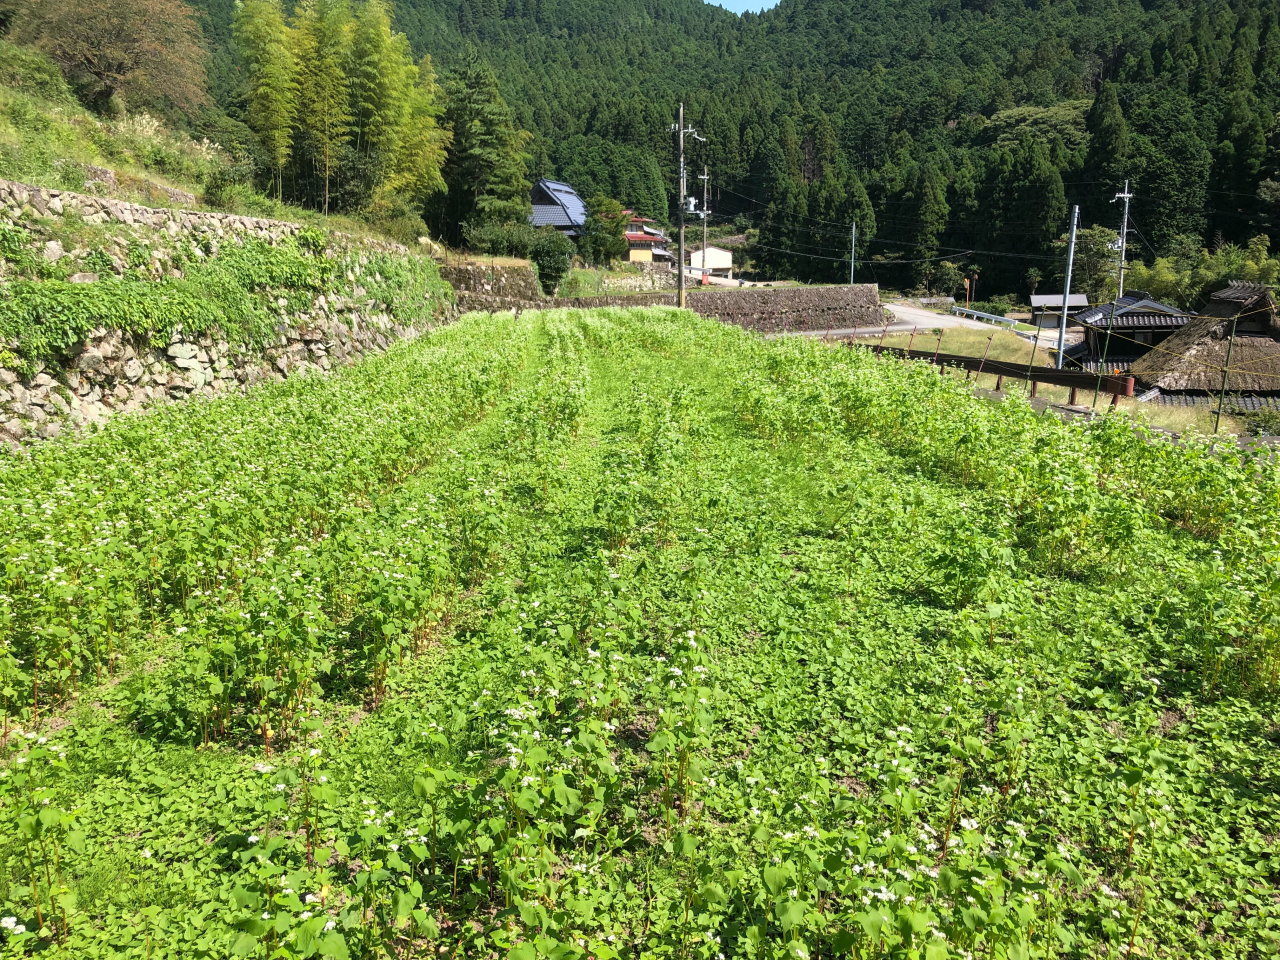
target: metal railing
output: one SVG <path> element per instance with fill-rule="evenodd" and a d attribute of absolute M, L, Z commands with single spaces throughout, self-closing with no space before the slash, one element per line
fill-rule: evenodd
<path fill-rule="evenodd" d="M 987 321 L 1006 326 L 1012 329 L 1016 326 L 1016 321 L 1010 319 L 1005 317 L 1000 317 L 965 307 L 953 306 L 950 311 L 954 315 L 964 316 Z"/>

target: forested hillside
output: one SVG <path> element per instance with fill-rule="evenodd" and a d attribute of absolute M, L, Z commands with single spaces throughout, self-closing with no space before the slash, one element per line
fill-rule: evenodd
<path fill-rule="evenodd" d="M 675 164 L 669 130 L 677 100 L 686 100 L 688 118 L 709 140 L 691 159 L 711 167 L 715 214 L 761 230 L 755 259 L 762 271 L 819 280 L 846 277 L 848 223 L 859 220 L 861 255 L 884 282 L 955 287 L 962 273 L 981 278 L 984 289 L 1010 291 L 1054 277 L 1070 204 L 1082 205 L 1084 225 L 1118 226 L 1118 209 L 1109 202 L 1127 177 L 1135 183 L 1133 250 L 1149 262 L 1167 254 L 1172 271 L 1191 271 L 1202 250 L 1276 234 L 1278 203 L 1275 112 L 1280 91 L 1280 36 L 1275 3 L 1252 0 L 1149 3 L 1121 0 L 1074 5 L 1002 0 L 786 0 L 766 14 L 737 16 L 693 0 L 431 0 L 397 0 L 393 19 L 418 54 L 430 53 L 444 74 L 474 45 L 493 67 L 517 124 L 532 132 L 531 174 L 563 176 L 587 195 L 601 190 L 647 212 L 670 207 Z M 238 88 L 232 59 L 226 55 L 216 91 L 234 115 Z M 215 42 L 230 8 L 221 0 L 203 0 Z"/>

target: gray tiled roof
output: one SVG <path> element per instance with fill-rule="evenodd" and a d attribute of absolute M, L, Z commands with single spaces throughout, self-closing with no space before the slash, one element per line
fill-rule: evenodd
<path fill-rule="evenodd" d="M 1133 291 L 1118 299 L 1115 306 L 1117 318 L 1126 312 L 1161 313 L 1177 315 L 1183 313 L 1175 307 L 1150 299 L 1144 291 Z M 1111 314 L 1112 306 L 1109 302 L 1096 305 L 1075 315 L 1074 319 L 1081 323 L 1090 324 L 1107 323 Z"/>
<path fill-rule="evenodd" d="M 533 225 L 538 227 L 543 226 L 577 226 L 570 219 L 568 215 L 561 206 L 552 204 L 534 204 L 530 220 Z"/>
<path fill-rule="evenodd" d="M 533 209 L 531 220 L 535 226 L 578 227 L 585 225 L 588 214 L 585 203 L 572 187 L 563 183 L 540 178 L 534 186 L 532 193 Z"/>
<path fill-rule="evenodd" d="M 1172 314 L 1146 310 L 1117 313 L 1112 321 L 1109 308 L 1101 318 L 1085 320 L 1081 318 L 1081 322 L 1085 323 L 1098 330 L 1104 331 L 1109 328 L 1119 329 L 1124 328 L 1174 328 L 1183 326 L 1193 317 L 1185 314 Z"/>

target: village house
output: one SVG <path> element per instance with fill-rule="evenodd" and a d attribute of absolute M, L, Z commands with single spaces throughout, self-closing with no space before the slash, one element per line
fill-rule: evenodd
<path fill-rule="evenodd" d="M 1226 393 L 1236 395 L 1234 406 L 1256 409 L 1260 401 L 1280 396 L 1280 328 L 1275 303 L 1266 285 L 1238 281 L 1212 294 L 1204 310 L 1130 366 L 1139 388 L 1180 403 L 1217 396 L 1224 386 L 1223 372 L 1230 352 L 1230 363 L 1225 382 Z"/>
<path fill-rule="evenodd" d="M 663 230 L 653 220 L 635 215 L 630 211 L 623 211 L 630 216 L 625 237 L 628 246 L 627 261 L 633 263 L 648 263 L 666 261 L 671 261 L 672 257 L 667 247 L 668 241 Z"/>
<path fill-rule="evenodd" d="M 1071 320 L 1084 328 L 1084 341 L 1066 354 L 1084 369 L 1095 371 L 1101 366 L 1108 372 L 1125 372 L 1138 359 L 1185 327 L 1195 316 L 1170 305 L 1153 300 L 1144 291 L 1130 291 L 1116 301 L 1114 311 L 1111 303 L 1096 305 L 1075 313 Z M 1057 297 L 1060 310 L 1062 297 Z"/>
<path fill-rule="evenodd" d="M 588 214 L 586 204 L 572 187 L 567 184 L 546 179 L 540 179 L 534 184 L 531 195 L 532 210 L 529 219 L 534 227 L 550 226 L 575 241 L 584 230 Z"/>

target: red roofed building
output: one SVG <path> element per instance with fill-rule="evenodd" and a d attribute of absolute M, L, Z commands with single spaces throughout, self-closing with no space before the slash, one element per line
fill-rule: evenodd
<path fill-rule="evenodd" d="M 650 219 L 631 215 L 625 236 L 628 247 L 627 261 L 635 263 L 641 262 L 648 263 L 658 261 L 671 261 L 672 257 L 667 248 L 667 239 L 663 231 Z"/>

